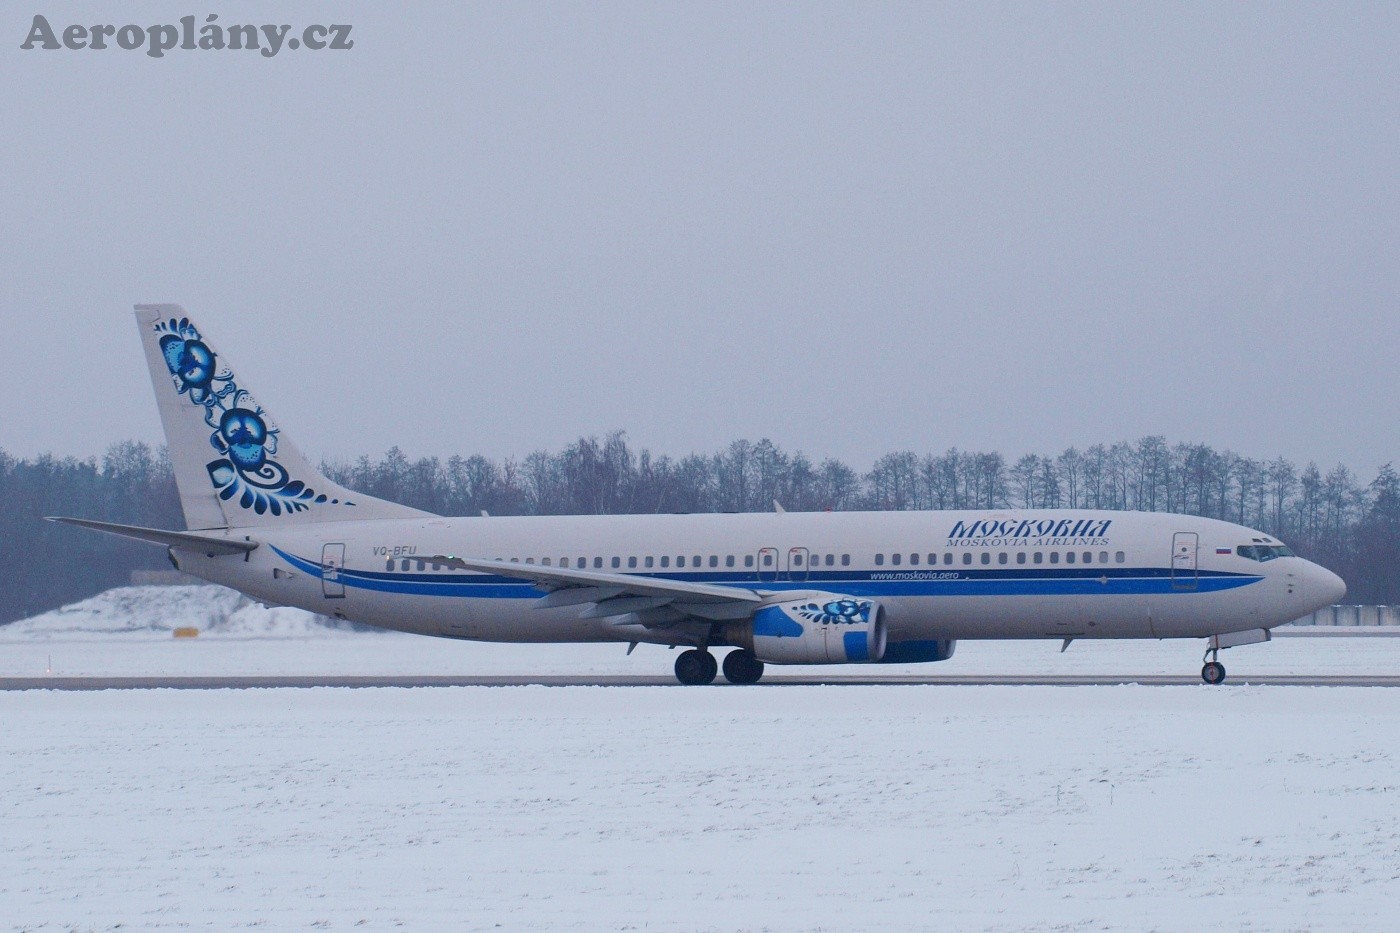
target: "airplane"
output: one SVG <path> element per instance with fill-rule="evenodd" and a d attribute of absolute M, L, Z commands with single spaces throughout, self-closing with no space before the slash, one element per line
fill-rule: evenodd
<path fill-rule="evenodd" d="M 1271 629 L 1341 600 L 1346 585 L 1335 573 L 1300 557 L 1268 534 L 1228 522 L 1179 514 L 1071 509 L 963 511 L 854 511 L 517 517 L 445 517 L 355 492 L 331 481 L 306 459 L 178 304 L 135 305 L 187 530 L 166 530 L 63 517 L 49 519 L 165 546 L 175 568 L 271 605 L 284 605 L 393 630 L 455 639 L 525 643 L 611 642 L 679 647 L 674 676 L 687 686 L 714 682 L 721 666 L 712 651 L 726 647 L 722 673 L 731 684 L 757 684 L 769 664 L 894 664 L 947 661 L 960 639 L 1056 639 L 1066 648 L 1076 639 L 1208 638 L 1201 677 L 1209 685 L 1226 680 L 1219 650 L 1269 641 Z"/>

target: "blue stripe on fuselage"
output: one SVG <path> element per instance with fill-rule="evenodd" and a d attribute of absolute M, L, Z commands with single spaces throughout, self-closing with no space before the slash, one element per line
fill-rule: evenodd
<path fill-rule="evenodd" d="M 957 579 L 871 579 L 895 575 L 911 577 L 946 574 L 942 571 L 850 571 L 843 573 L 814 573 L 804 581 L 742 579 L 723 573 L 636 574 L 640 577 L 775 591 L 823 589 L 866 598 L 889 597 L 1132 595 L 1221 592 L 1259 582 L 1263 576 L 1201 570 L 1195 588 L 1178 588 L 1168 568 L 1082 568 L 1055 570 L 1041 568 L 949 571 Z M 533 599 L 542 595 L 532 582 L 491 574 L 447 572 L 390 572 L 340 569 L 339 582 L 350 588 L 406 595 L 463 597 L 489 599 Z M 272 546 L 273 550 L 291 565 L 318 578 L 322 575 L 322 566 Z"/>

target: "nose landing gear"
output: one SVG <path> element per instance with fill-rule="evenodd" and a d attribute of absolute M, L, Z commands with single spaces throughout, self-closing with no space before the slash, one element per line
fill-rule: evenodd
<path fill-rule="evenodd" d="M 1226 668 L 1218 660 L 1219 647 L 1207 648 L 1203 659 L 1204 663 L 1201 674 L 1203 680 L 1206 684 L 1215 685 L 1224 682 L 1226 675 Z M 1211 659 L 1206 662 L 1206 658 Z"/>

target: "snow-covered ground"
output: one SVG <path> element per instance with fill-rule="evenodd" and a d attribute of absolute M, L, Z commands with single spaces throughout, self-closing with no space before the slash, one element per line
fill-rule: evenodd
<path fill-rule="evenodd" d="M 1239 687 L 476 688 L 53 692 L 0 692 L 0 929 L 635 929 L 639 930 L 1108 929 L 1380 930 L 1400 924 L 1400 689 Z M 667 671 L 671 653 L 659 649 L 507 647 L 327 630 L 302 617 L 272 625 L 237 605 L 243 621 L 182 642 L 170 638 L 173 610 L 157 632 L 111 611 L 97 630 L 74 625 L 62 637 L 32 621 L 0 629 L 0 672 L 31 675 L 52 655 L 55 673 L 383 673 Z M 965 643 L 941 669 L 953 672 L 1194 672 L 1199 643 L 1053 645 Z M 1290 638 L 1225 653 L 1235 671 L 1394 672 L 1400 638 Z"/>

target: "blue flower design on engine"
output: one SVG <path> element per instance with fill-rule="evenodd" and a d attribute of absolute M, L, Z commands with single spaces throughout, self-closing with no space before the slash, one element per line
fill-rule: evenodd
<path fill-rule="evenodd" d="M 206 469 L 221 500 L 235 503 L 256 513 L 278 515 L 307 510 L 313 504 L 340 504 L 354 506 L 353 502 L 330 498 L 291 478 L 289 472 L 276 460 L 279 432 L 250 394 L 238 386 L 232 371 L 218 368 L 217 357 L 187 318 L 158 321 L 153 328 L 160 334 L 159 347 L 178 392 L 203 409 L 204 422 L 213 429 L 209 442 L 222 457 L 207 464 Z"/>
<path fill-rule="evenodd" d="M 810 621 L 825 625 L 836 624 L 863 624 L 868 622 L 871 605 L 869 601 L 849 599 L 838 599 L 819 604 L 814 602 L 805 604 L 797 609 L 798 613 Z"/>

